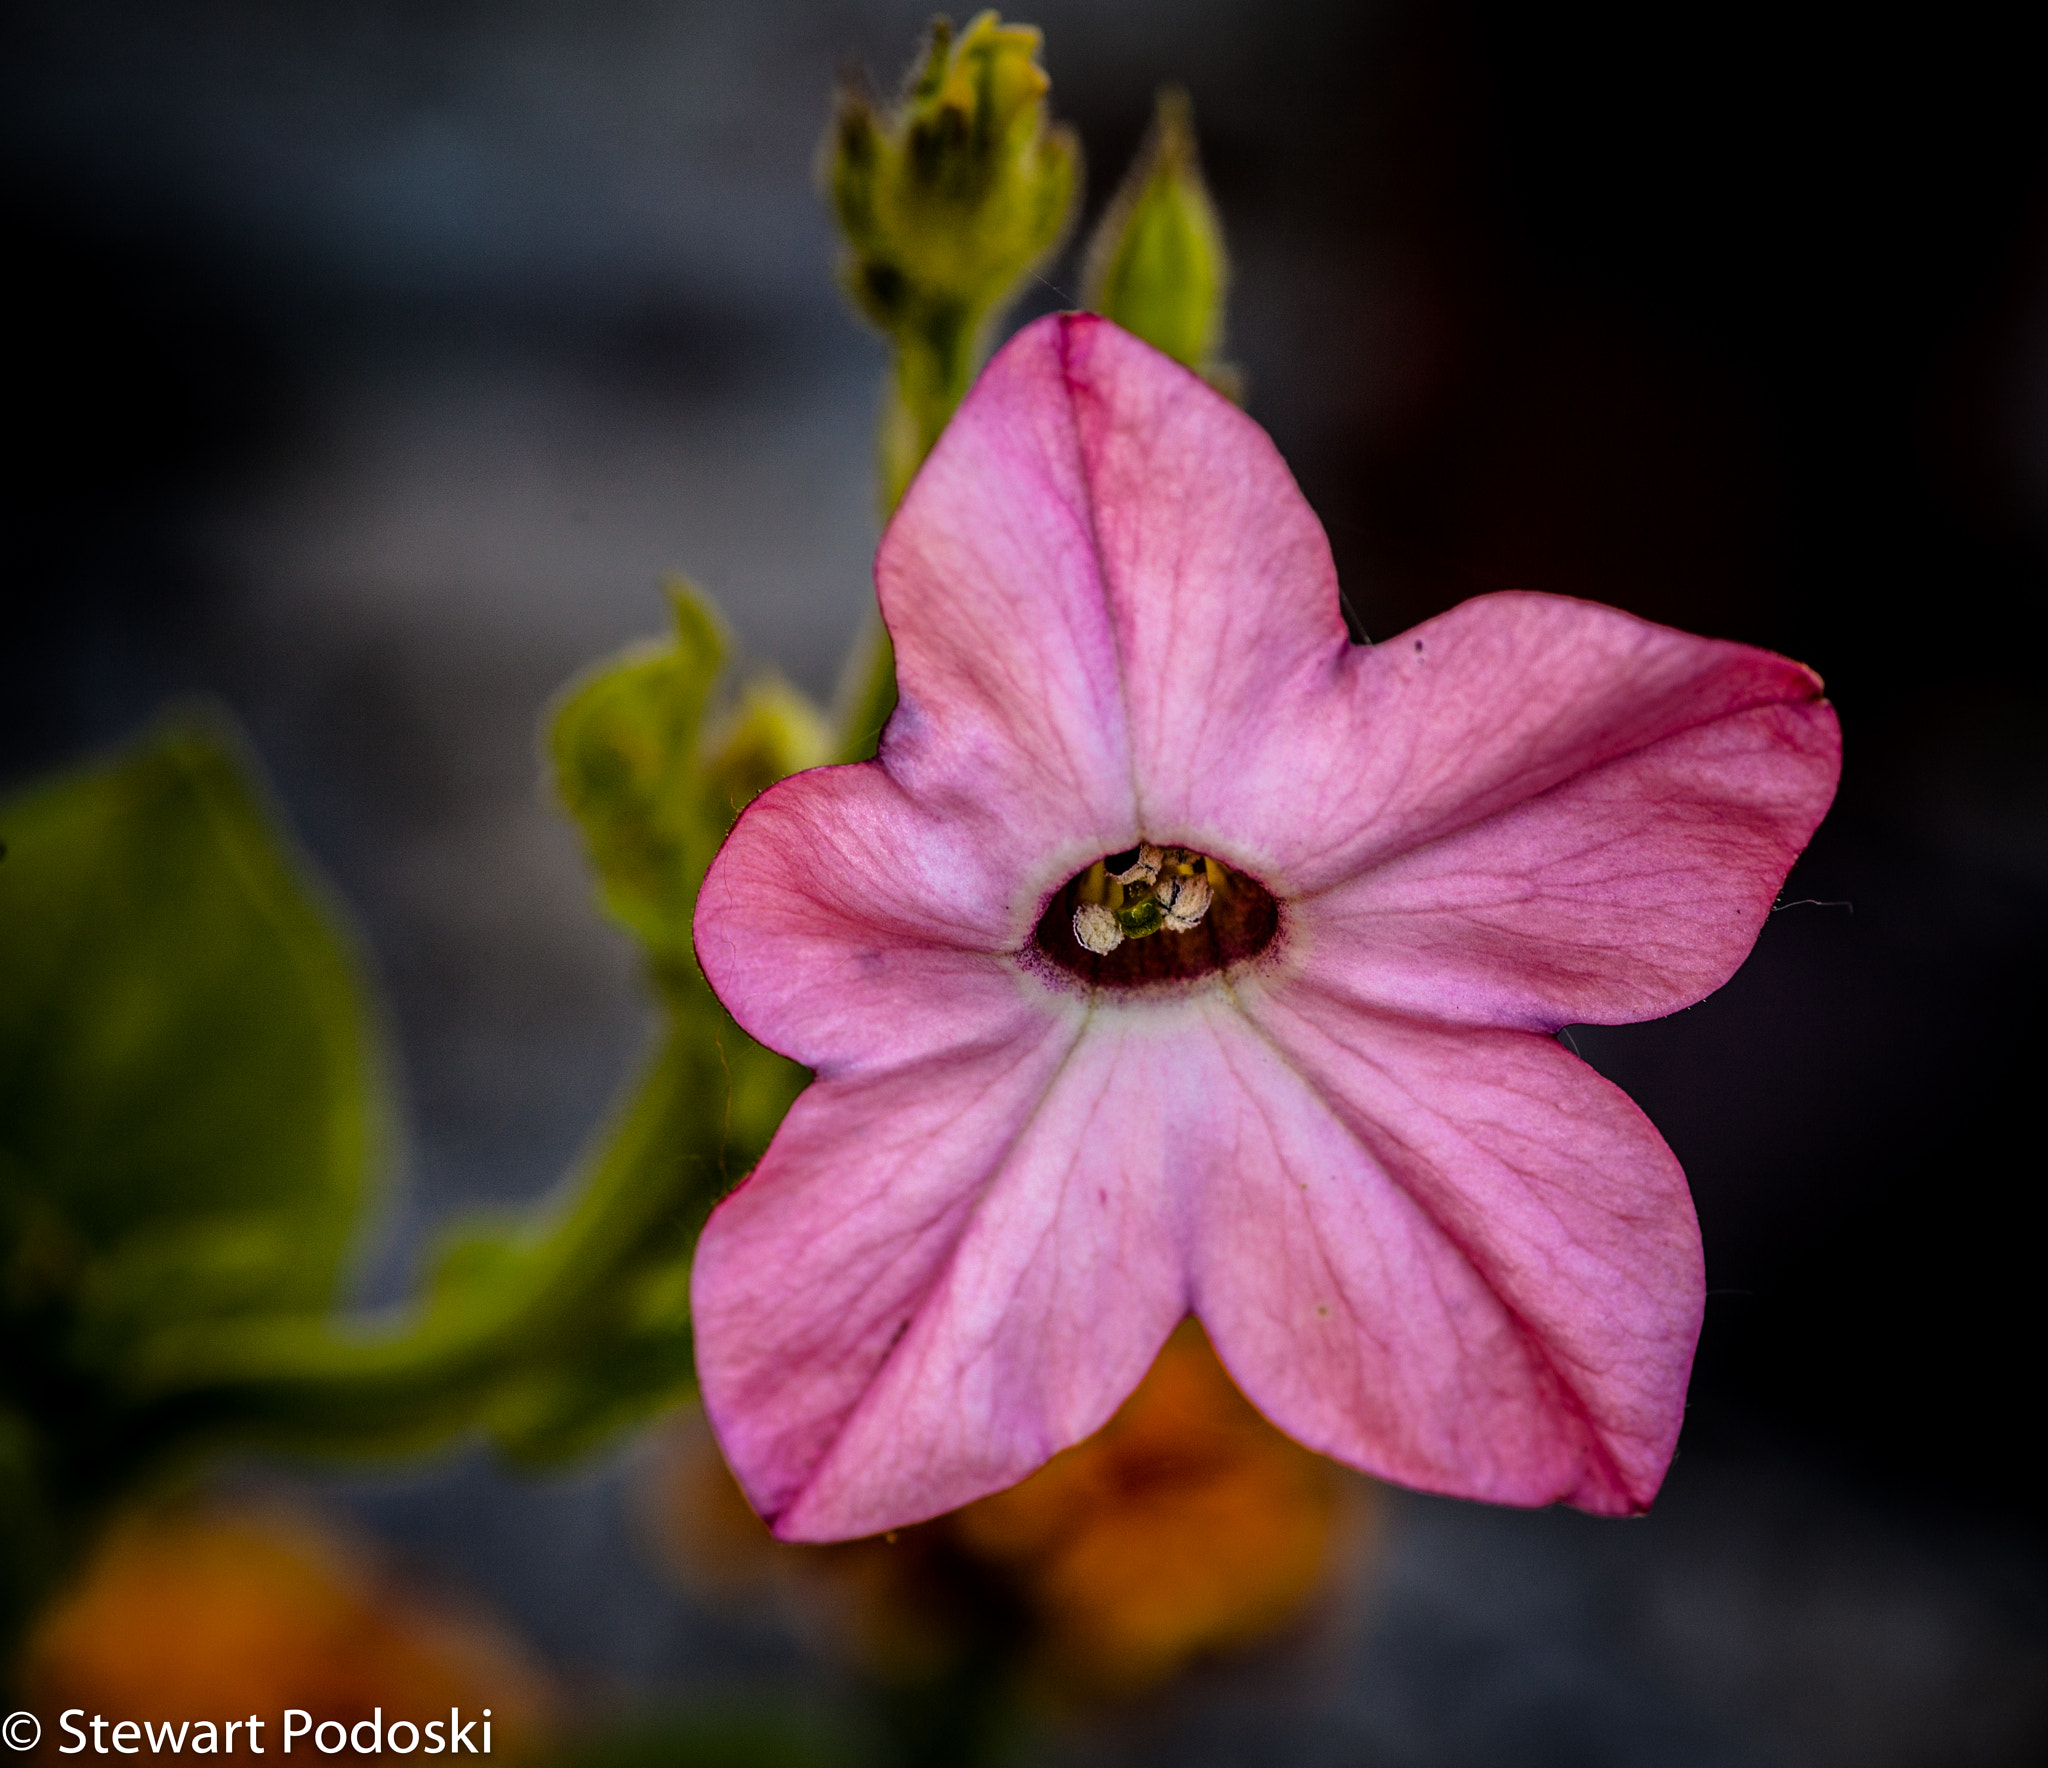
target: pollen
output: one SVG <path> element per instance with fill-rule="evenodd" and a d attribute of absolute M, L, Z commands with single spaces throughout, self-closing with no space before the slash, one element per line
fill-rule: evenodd
<path fill-rule="evenodd" d="M 1098 955 L 1107 955 L 1123 943 L 1125 935 L 1115 913 L 1100 902 L 1083 902 L 1076 907 L 1073 917 L 1073 929 L 1076 940 L 1087 950 Z"/>
<path fill-rule="evenodd" d="M 1199 925 L 1209 910 L 1213 894 L 1205 870 L 1197 870 L 1184 875 L 1173 875 L 1161 880 L 1154 892 L 1163 911 L 1165 928 L 1177 932 L 1189 932 Z"/>
<path fill-rule="evenodd" d="M 1074 939 L 1092 954 L 1107 955 L 1128 939 L 1140 939 L 1164 931 L 1187 933 L 1197 928 L 1208 912 L 1213 896 L 1206 857 L 1190 849 L 1141 842 L 1138 846 L 1105 857 L 1081 877 L 1082 899 L 1073 912 Z"/>
<path fill-rule="evenodd" d="M 1030 943 L 1039 959 L 1094 986 L 1115 989 L 1197 979 L 1256 957 L 1276 936 L 1281 918 L 1276 900 L 1252 877 L 1192 847 L 1141 842 L 1125 850 L 1105 855 L 1069 879 L 1047 902 Z"/>

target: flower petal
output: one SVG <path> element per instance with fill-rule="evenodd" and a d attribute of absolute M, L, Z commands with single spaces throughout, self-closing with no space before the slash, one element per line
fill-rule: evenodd
<path fill-rule="evenodd" d="M 883 611 L 896 641 L 902 705 L 882 751 L 889 768 L 920 798 L 1037 831 L 1089 828 L 1095 856 L 1145 833 L 1166 840 L 1188 832 L 1192 788 L 1231 757 L 1298 677 L 1324 670 L 1346 644 L 1330 553 L 1321 529 L 1265 432 L 1199 378 L 1106 321 L 1086 315 L 1056 315 L 1027 326 L 992 361 L 924 465 L 882 543 L 876 572 Z"/>
<path fill-rule="evenodd" d="M 876 563 L 903 693 L 877 764 L 798 777 L 756 801 L 710 872 L 696 923 L 706 974 L 749 1031 L 820 1069 L 753 1177 L 712 1215 L 692 1275 L 705 1403 L 743 1485 L 784 1536 L 831 1539 L 911 1522 L 1010 1483 L 1107 1420 L 1191 1302 L 1250 1398 L 1303 1441 L 1393 1479 L 1477 1497 L 1625 1512 L 1648 1504 L 1674 1447 L 1704 1293 L 1697 1229 L 1678 1164 L 1626 1097 L 1529 1027 L 1668 1011 L 1726 979 L 1834 790 L 1839 738 L 1814 676 L 1793 663 L 1551 596 L 1487 597 L 1374 650 L 1347 645 L 1322 532 L 1262 432 L 1191 376 L 1102 322 L 1071 316 L 1030 326 L 990 366 L 908 494 Z M 1139 835 L 1190 844 L 1245 869 L 1283 899 L 1283 939 L 1225 985 L 1110 999 L 1042 989 L 1015 961 L 1049 889 Z"/>
<path fill-rule="evenodd" d="M 1028 327 L 988 365 L 913 481 L 881 542 L 875 566 L 879 603 L 895 644 L 900 703 L 884 734 L 881 760 L 921 803 L 1004 843 L 1005 834 L 1042 848 L 1071 837 L 1078 853 L 1056 884 L 1088 860 L 1128 843 L 1137 830 L 1115 639 L 1106 613 L 1094 529 L 1094 502 L 1075 441 L 1056 318 Z"/>
<path fill-rule="evenodd" d="M 1274 706 L 1326 681 L 1332 662 L 1349 650 L 1327 538 L 1280 455 L 1262 428 L 1197 377 L 1106 321 L 1070 315 L 1041 347 L 1061 346 L 1078 453 L 1084 467 L 1104 596 L 1112 611 L 1142 827 L 1156 839 L 1176 839 L 1212 827 L 1213 782 L 1233 771 L 1246 747 L 1264 748 Z"/>
<path fill-rule="evenodd" d="M 698 1250 L 692 1288 L 704 1401 L 723 1448 L 750 1498 L 786 1539 L 835 1539 L 877 1532 L 937 1514 L 1008 1485 L 1101 1426 L 1136 1385 L 1187 1306 L 1178 1195 L 1167 1179 L 1172 1088 L 1152 1084 L 1165 1072 L 1155 1037 L 1128 1021 L 1088 1021 L 1079 1008 L 1023 1039 L 913 1071 L 816 1083 L 798 1102 L 756 1174 L 713 1213 Z"/>
<path fill-rule="evenodd" d="M 878 765 L 811 770 L 779 782 L 750 804 L 709 870 L 693 918 L 696 953 L 715 992 L 750 1036 L 826 1075 L 857 1065 L 880 1068 L 1009 1035 L 1044 998 L 1044 991 L 1024 981 L 1010 957 L 1040 906 L 1038 890 L 1021 883 L 1013 855 L 978 844 L 969 830 L 913 803 Z"/>
<path fill-rule="evenodd" d="M 1839 751 L 1833 715 L 1811 670 L 1766 651 L 1685 634 L 1600 605 L 1556 596 L 1515 592 L 1474 598 L 1382 645 L 1350 650 L 1329 677 L 1328 692 L 1276 699 L 1266 721 L 1267 744 L 1246 750 L 1217 788 L 1214 812 L 1258 847 L 1269 867 L 1268 887 L 1291 898 L 1314 894 L 1513 809 L 1570 780 L 1686 733 L 1774 707 L 1786 715 L 1766 730 L 1784 740 L 1785 752 L 1775 765 L 1768 744 L 1734 747 L 1709 791 L 1720 804 L 1734 806 L 1752 786 L 1763 793 L 1767 817 L 1796 851 L 1831 799 Z"/>
<path fill-rule="evenodd" d="M 1230 1160 L 1205 1175 L 1191 1253 L 1195 1307 L 1227 1367 L 1262 1412 L 1302 1442 L 1370 1472 L 1433 1491 L 1524 1505 L 1563 1499 L 1594 1512 L 1627 1513 L 1648 1506 L 1675 1445 L 1704 1296 L 1697 1223 L 1677 1161 L 1626 1096 L 1548 1039 L 1517 1031 L 1454 1031 L 1356 1008 L 1297 982 L 1241 992 L 1245 1021 L 1215 1020 L 1241 1108 Z"/>
<path fill-rule="evenodd" d="M 1747 707 L 1681 729 L 1292 905 L 1296 962 L 1321 985 L 1358 998 L 1457 1021 L 1553 1031 L 1570 1021 L 1616 1023 L 1658 1016 L 1694 1003 L 1723 984 L 1750 951 L 1784 878 L 1830 803 L 1839 769 L 1839 731 L 1831 707 L 1806 699 Z"/>

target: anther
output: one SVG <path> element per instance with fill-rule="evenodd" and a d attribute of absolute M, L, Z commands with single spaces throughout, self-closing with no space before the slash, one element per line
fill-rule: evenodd
<path fill-rule="evenodd" d="M 1137 847 L 1103 857 L 1101 865 L 1110 885 L 1106 901 L 1080 903 L 1073 912 L 1074 939 L 1086 950 L 1105 956 L 1127 939 L 1142 939 L 1162 931 L 1189 933 L 1199 926 L 1211 907 L 1212 894 L 1204 856 L 1191 850 L 1142 842 Z"/>
<path fill-rule="evenodd" d="M 1127 887 L 1136 884 L 1150 884 L 1158 877 L 1165 858 L 1164 850 L 1150 843 L 1141 843 L 1139 847 L 1106 857 L 1103 863 L 1109 876 Z"/>
<path fill-rule="evenodd" d="M 1199 925 L 1210 908 L 1213 893 L 1205 872 L 1198 870 L 1188 875 L 1171 875 L 1161 880 L 1155 888 L 1155 900 L 1161 905 L 1164 926 L 1172 931 L 1187 932 Z"/>
<path fill-rule="evenodd" d="M 1105 856 L 1075 874 L 1047 903 L 1032 937 L 1036 952 L 1053 966 L 1083 979 L 1091 987 L 1116 989 L 1198 978 L 1256 958 L 1280 932 L 1280 905 L 1256 879 L 1194 849 L 1140 841 L 1136 847 Z"/>
<path fill-rule="evenodd" d="M 1073 932 L 1078 943 L 1089 951 L 1098 955 L 1107 955 L 1123 943 L 1125 935 L 1115 912 L 1100 903 L 1084 902 L 1076 907 L 1073 917 Z"/>

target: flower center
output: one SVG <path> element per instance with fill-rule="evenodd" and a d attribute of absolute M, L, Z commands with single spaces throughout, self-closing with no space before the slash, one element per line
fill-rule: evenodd
<path fill-rule="evenodd" d="M 1144 844 L 1103 858 L 1073 877 L 1052 897 L 1033 935 L 1033 946 L 1044 959 L 1092 984 L 1115 987 L 1199 977 L 1253 958 L 1271 942 L 1279 926 L 1279 908 L 1273 896 L 1250 877 L 1191 849 Z"/>

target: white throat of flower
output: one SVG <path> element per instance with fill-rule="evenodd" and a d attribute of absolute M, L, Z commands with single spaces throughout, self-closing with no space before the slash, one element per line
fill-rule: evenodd
<path fill-rule="evenodd" d="M 1214 893 L 1213 862 L 1188 849 L 1141 843 L 1138 847 L 1105 857 L 1086 873 L 1073 919 L 1073 933 L 1080 946 L 1098 955 L 1107 955 L 1128 939 L 1140 939 L 1162 931 L 1189 932 L 1199 925 L 1210 908 Z"/>

